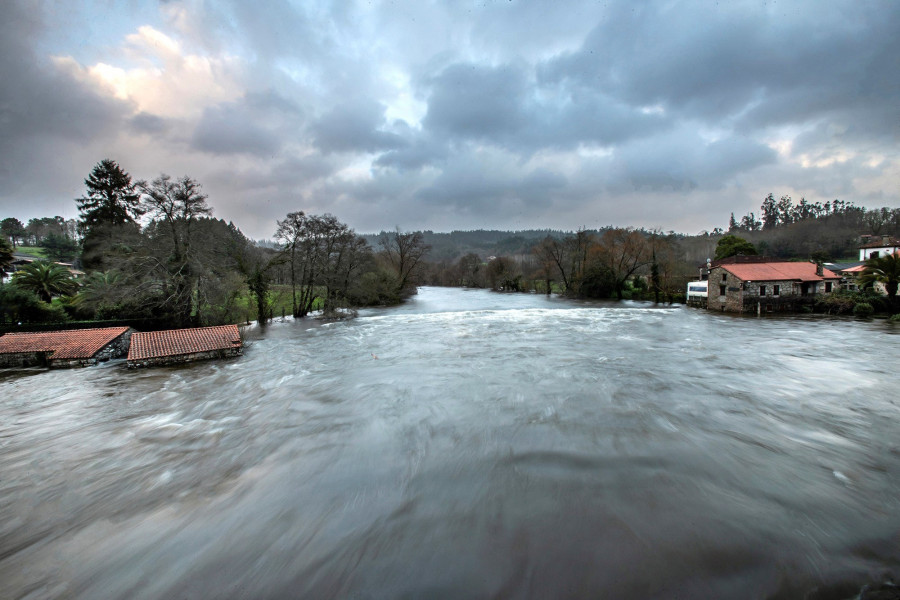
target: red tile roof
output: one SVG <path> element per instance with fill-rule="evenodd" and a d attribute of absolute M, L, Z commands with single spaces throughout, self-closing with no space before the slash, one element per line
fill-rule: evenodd
<path fill-rule="evenodd" d="M 722 265 L 721 268 L 725 269 L 743 281 L 769 281 L 788 280 L 811 281 L 821 281 L 825 279 L 841 279 L 838 275 L 827 269 L 823 269 L 823 277 L 816 274 L 817 265 L 809 262 L 769 262 L 771 263 Z"/>
<path fill-rule="evenodd" d="M 0 337 L 0 354 L 39 352 L 51 352 L 50 360 L 69 359 L 75 360 L 91 358 L 105 346 L 127 331 L 129 327 L 102 328 L 23 333 L 8 333 Z"/>
<path fill-rule="evenodd" d="M 844 273 L 856 273 L 864 271 L 866 267 L 865 265 L 859 265 L 857 266 L 848 268 L 843 270 Z"/>
<path fill-rule="evenodd" d="M 871 241 L 867 243 L 859 245 L 859 249 L 880 248 L 896 247 L 900 246 L 900 240 L 891 238 L 886 241 L 882 239 L 875 241 Z"/>
<path fill-rule="evenodd" d="M 136 333 L 132 335 L 131 342 L 127 358 L 129 361 L 174 356 L 241 347 L 242 343 L 237 325 L 220 326 Z"/>

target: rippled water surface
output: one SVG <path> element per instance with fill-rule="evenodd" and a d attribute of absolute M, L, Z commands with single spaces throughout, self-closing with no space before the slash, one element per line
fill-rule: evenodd
<path fill-rule="evenodd" d="M 363 311 L 358 319 L 340 323 L 282 322 L 246 332 L 251 344 L 241 359 L 131 372 L 119 361 L 72 371 L 0 371 L 0 598 L 795 598 L 814 591 L 822 598 L 850 598 L 864 581 L 900 576 L 900 328 L 886 322 L 818 318 L 736 318 L 678 307 L 630 303 L 578 303 L 536 296 L 426 288 L 401 308 Z"/>

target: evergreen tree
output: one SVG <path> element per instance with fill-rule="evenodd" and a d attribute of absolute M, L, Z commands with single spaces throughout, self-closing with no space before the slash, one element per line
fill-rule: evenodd
<path fill-rule="evenodd" d="M 77 243 L 65 235 L 61 235 L 51 232 L 40 241 L 39 246 L 44 249 L 47 256 L 56 261 L 71 261 L 77 253 L 79 248 Z"/>
<path fill-rule="evenodd" d="M 82 265 L 86 270 L 105 270 L 109 248 L 122 238 L 123 229 L 139 229 L 135 219 L 143 213 L 140 204 L 140 196 L 129 174 L 111 159 L 104 159 L 95 166 L 88 178 L 84 180 L 88 194 L 76 200 L 80 215 L 78 229 L 83 236 L 82 243 Z"/>
<path fill-rule="evenodd" d="M 772 193 L 770 193 L 764 200 L 761 206 L 762 218 L 762 226 L 763 230 L 769 230 L 775 228 L 778 223 L 778 211 L 776 202 Z"/>
<path fill-rule="evenodd" d="M 133 223 L 142 213 L 140 206 L 140 197 L 130 176 L 112 159 L 104 159 L 95 166 L 88 178 L 84 180 L 88 194 L 76 200 L 80 215 L 79 227 L 86 237 L 94 228 L 104 225 L 122 225 Z"/>
<path fill-rule="evenodd" d="M 753 244 L 744 239 L 734 235 L 726 235 L 721 238 L 717 244 L 715 252 L 715 260 L 737 255 L 757 255 L 757 251 Z"/>
<path fill-rule="evenodd" d="M 14 250 L 18 242 L 24 237 L 26 232 L 22 223 L 17 218 L 9 217 L 0 221 L 0 233 L 10 241 Z"/>
<path fill-rule="evenodd" d="M 738 228 L 738 224 L 736 220 L 733 212 L 732 212 L 730 217 L 728 229 L 728 232 L 733 232 L 737 230 Z"/>
<path fill-rule="evenodd" d="M 7 273 L 10 272 L 10 266 L 14 259 L 13 254 L 13 250 L 9 243 L 4 239 L 0 237 L 0 283 L 4 279 Z"/>

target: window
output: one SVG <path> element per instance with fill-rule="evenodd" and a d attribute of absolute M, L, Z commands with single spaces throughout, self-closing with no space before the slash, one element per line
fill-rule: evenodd
<path fill-rule="evenodd" d="M 727 275 L 728 274 L 724 273 L 722 275 L 722 280 L 723 282 L 727 281 Z"/>
<path fill-rule="evenodd" d="M 825 282 L 825 293 L 831 293 L 833 284 L 832 282 Z"/>
<path fill-rule="evenodd" d="M 724 284 L 719 286 L 720 291 L 720 295 L 722 296 L 726 295 L 726 284 L 725 286 Z"/>
<path fill-rule="evenodd" d="M 779 296 L 780 294 L 780 285 L 773 285 L 773 296 Z"/>
<path fill-rule="evenodd" d="M 874 251 L 870 253 L 869 258 L 876 258 L 879 256 L 879 252 L 878 251 Z"/>
<path fill-rule="evenodd" d="M 762 296 L 766 296 L 766 287 L 765 285 L 761 285 L 759 289 L 759 295 Z"/>

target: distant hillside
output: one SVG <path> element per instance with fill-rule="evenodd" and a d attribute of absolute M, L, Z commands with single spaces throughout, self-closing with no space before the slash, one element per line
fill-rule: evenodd
<path fill-rule="evenodd" d="M 428 230 L 423 232 L 425 243 L 432 247 L 427 260 L 434 262 L 448 261 L 452 262 L 469 253 L 475 253 L 482 257 L 521 254 L 528 253 L 536 243 L 547 236 L 562 237 L 572 232 L 545 229 L 539 230 L 505 231 L 495 230 L 454 231 L 447 233 L 438 233 Z M 362 236 L 376 249 L 380 234 L 366 234 Z"/>

